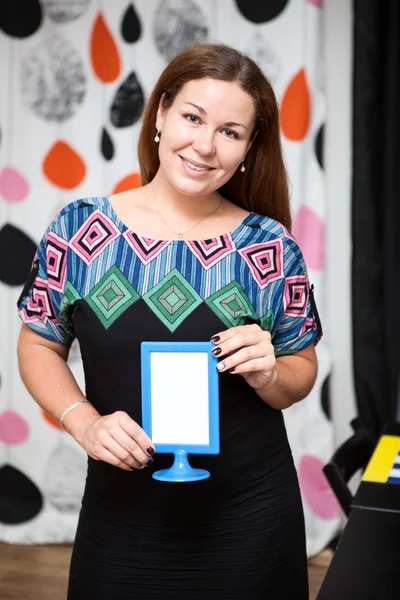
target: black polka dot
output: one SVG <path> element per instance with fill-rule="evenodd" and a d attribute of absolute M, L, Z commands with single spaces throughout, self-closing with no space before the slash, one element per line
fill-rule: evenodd
<path fill-rule="evenodd" d="M 124 15 L 122 22 L 121 29 L 121 33 L 124 40 L 129 43 L 134 43 L 140 39 L 141 33 L 141 24 L 138 16 L 132 3 L 127 9 Z"/>
<path fill-rule="evenodd" d="M 101 143 L 101 152 L 103 156 L 106 160 L 111 160 L 114 156 L 114 146 L 112 140 L 107 131 L 106 128 L 102 128 Z"/>
<path fill-rule="evenodd" d="M 324 413 L 328 420 L 332 420 L 331 413 L 330 388 L 330 376 L 328 375 L 324 381 L 321 390 L 321 406 Z"/>
<path fill-rule="evenodd" d="M 5 465 L 0 470 L 0 487 L 1 491 L 0 498 L 0 523 L 13 525 L 27 522 L 39 514 L 42 509 L 43 503 L 42 494 L 33 482 L 19 470 L 9 465 Z"/>
<path fill-rule="evenodd" d="M 0 4 L 0 28 L 7 34 L 13 37 L 20 38 L 25 38 L 30 36 L 38 30 L 42 21 L 42 9 L 39 0 L 12 0 L 12 2 L 4 0 Z"/>
<path fill-rule="evenodd" d="M 111 107 L 110 120 L 115 127 L 121 128 L 130 126 L 137 122 L 141 117 L 144 106 L 144 96 L 142 88 L 137 78 L 136 74 L 132 72 L 121 85 L 117 90 L 116 94 Z"/>
<path fill-rule="evenodd" d="M 248 20 L 255 23 L 264 23 L 275 19 L 286 7 L 290 0 L 266 0 L 262 1 L 258 0 L 236 0 L 237 7 L 243 16 Z"/>
<path fill-rule="evenodd" d="M 20 230 L 11 225 L 7 224 L 0 230 L 0 281 L 9 285 L 14 286 L 22 285 L 27 278 L 30 272 L 34 255 L 36 250 L 36 246 L 30 238 Z"/>
<path fill-rule="evenodd" d="M 325 124 L 321 125 L 317 133 L 315 140 L 315 152 L 317 160 L 322 170 L 324 167 L 324 125 Z"/>

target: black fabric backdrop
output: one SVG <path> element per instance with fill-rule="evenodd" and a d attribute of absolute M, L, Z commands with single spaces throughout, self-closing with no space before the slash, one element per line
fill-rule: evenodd
<path fill-rule="evenodd" d="M 353 252 L 352 277 L 353 351 L 356 394 L 360 418 L 376 436 L 380 433 L 385 422 L 395 418 L 399 386 L 400 338 L 398 295 L 400 270 L 400 201 L 398 187 L 400 171 L 400 0 L 354 0 L 353 145 L 353 203 L 352 214 Z"/>

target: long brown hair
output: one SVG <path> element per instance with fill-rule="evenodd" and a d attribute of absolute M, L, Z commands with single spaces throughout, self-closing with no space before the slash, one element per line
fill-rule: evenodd
<path fill-rule="evenodd" d="M 158 106 L 163 95 L 163 107 L 169 108 L 182 87 L 189 81 L 207 77 L 230 82 L 235 82 L 253 98 L 256 114 L 254 131 L 257 135 L 246 157 L 246 170 L 243 174 L 238 169 L 227 183 L 218 191 L 228 200 L 250 211 L 276 219 L 290 230 L 291 221 L 287 175 L 282 154 L 279 123 L 279 113 L 274 92 L 268 80 L 254 61 L 234 48 L 218 43 L 200 43 L 189 48 L 178 55 L 168 64 L 160 76 L 144 110 L 138 146 L 138 156 L 141 173 L 142 184 L 149 183 L 154 177 L 160 165 L 157 143 L 153 143 Z"/>

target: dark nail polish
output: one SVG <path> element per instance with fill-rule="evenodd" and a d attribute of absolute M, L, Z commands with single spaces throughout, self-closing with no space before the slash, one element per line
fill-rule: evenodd
<path fill-rule="evenodd" d="M 153 458 L 152 460 L 151 458 L 146 464 L 146 466 L 149 466 L 153 464 L 154 462 Z"/>
<path fill-rule="evenodd" d="M 152 447 L 148 447 L 150 448 L 147 448 L 147 452 L 150 456 L 154 456 L 155 452 L 155 451 Z"/>
<path fill-rule="evenodd" d="M 221 352 L 222 351 L 220 347 L 219 347 L 212 349 L 212 353 L 214 356 L 218 356 Z"/>
<path fill-rule="evenodd" d="M 214 343 L 218 342 L 220 340 L 220 336 L 213 336 L 210 341 Z"/>
<path fill-rule="evenodd" d="M 230 369 L 229 368 L 228 373 L 233 373 L 235 371 L 235 367 L 234 367 Z"/>

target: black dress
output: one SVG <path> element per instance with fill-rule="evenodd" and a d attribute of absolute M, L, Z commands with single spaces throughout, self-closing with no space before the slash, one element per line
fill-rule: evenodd
<path fill-rule="evenodd" d="M 69 204 L 50 225 L 39 246 L 34 270 L 19 302 L 19 313 L 24 322 L 41 335 L 69 346 L 75 337 L 79 340 L 85 375 L 86 395 L 102 416 L 121 409 L 141 424 L 140 341 L 206 341 L 227 327 L 255 323 L 271 332 L 277 356 L 295 353 L 317 341 L 318 333 L 312 310 L 307 275 L 301 252 L 289 232 L 274 220 L 252 213 L 232 233 L 199 242 L 150 240 L 131 231 L 118 219 L 107 198 L 87 198 Z M 186 599 L 225 600 L 307 600 L 308 592 L 304 523 L 299 487 L 281 412 L 268 407 L 240 375 L 221 373 L 220 377 L 220 454 L 215 456 L 190 456 L 191 465 L 210 470 L 211 478 L 195 483 L 167 483 L 154 480 L 151 472 L 172 465 L 172 455 L 156 455 L 152 467 L 128 472 L 89 458 L 87 477 L 71 563 L 68 600 Z"/>

